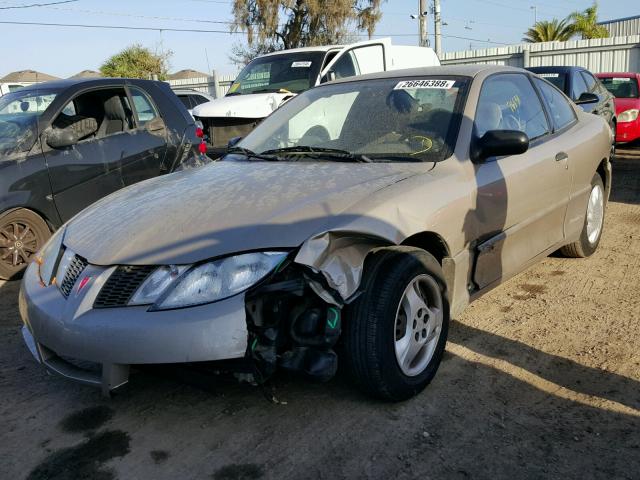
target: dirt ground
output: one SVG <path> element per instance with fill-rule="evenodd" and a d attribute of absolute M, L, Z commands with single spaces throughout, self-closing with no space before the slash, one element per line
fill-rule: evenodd
<path fill-rule="evenodd" d="M 614 165 L 614 187 L 603 239 L 598 253 L 585 261 L 551 257 L 482 298 L 453 323 L 446 357 L 433 383 L 417 398 L 397 405 L 371 401 L 356 391 L 345 377 L 323 385 L 282 377 L 276 380 L 277 396 L 287 404 L 270 404 L 256 387 L 205 379 L 187 383 L 149 373 L 140 373 L 114 398 L 106 401 L 97 390 L 47 375 L 31 357 L 21 338 L 17 302 L 18 282 L 0 286 L 0 479 L 118 479 L 399 478 L 446 479 L 520 478 L 640 479 L 640 160 L 640 148 L 622 152 Z"/>

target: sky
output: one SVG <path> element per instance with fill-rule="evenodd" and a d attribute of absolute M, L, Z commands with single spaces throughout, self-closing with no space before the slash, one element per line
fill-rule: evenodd
<path fill-rule="evenodd" d="M 171 72 L 189 68 L 205 72 L 215 70 L 221 74 L 234 74 L 238 69 L 227 58 L 234 43 L 243 43 L 246 38 L 243 33 L 229 34 L 232 0 L 70 0 L 63 4 L 24 8 L 7 8 L 52 2 L 61 0 L 0 0 L 0 22 L 31 22 L 142 27 L 157 29 L 153 31 L 0 24 L 0 78 L 11 71 L 31 69 L 65 78 L 85 69 L 97 70 L 106 58 L 133 43 L 138 43 L 157 51 L 173 51 L 170 61 Z M 537 20 L 563 18 L 573 11 L 582 10 L 592 4 L 592 0 L 441 0 L 443 27 L 443 51 L 450 51 L 485 48 L 520 42 L 524 32 Z M 375 36 L 391 36 L 394 44 L 418 44 L 418 21 L 409 16 L 419 12 L 419 0 L 383 0 L 382 8 L 383 16 L 376 28 Z M 605 20 L 640 15 L 640 0 L 599 0 L 599 20 Z M 166 28 L 192 30 L 213 30 L 217 33 L 176 32 L 161 30 Z M 433 34 L 433 20 L 429 16 L 429 32 Z"/>

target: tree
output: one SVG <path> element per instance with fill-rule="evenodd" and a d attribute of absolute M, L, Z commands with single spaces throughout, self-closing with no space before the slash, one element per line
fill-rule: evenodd
<path fill-rule="evenodd" d="M 250 49 L 256 43 L 262 47 L 276 50 L 326 44 L 338 43 L 347 36 L 352 30 L 364 32 L 371 36 L 382 15 L 379 8 L 381 0 L 234 0 L 233 6 L 234 22 L 233 29 L 246 32 Z"/>
<path fill-rule="evenodd" d="M 609 37 L 609 31 L 603 26 L 597 24 L 597 12 L 598 6 L 596 2 L 593 5 L 582 12 L 575 12 L 569 15 L 568 19 L 572 21 L 572 28 L 574 33 L 581 35 L 582 39 L 605 38 Z"/>
<path fill-rule="evenodd" d="M 567 20 L 560 20 L 554 19 L 550 21 L 539 21 L 525 33 L 523 41 L 533 43 L 555 41 L 567 41 L 573 36 L 574 31 L 571 25 L 567 23 Z"/>
<path fill-rule="evenodd" d="M 150 50 L 138 44 L 134 44 L 107 59 L 100 67 L 101 74 L 106 77 L 121 77 L 147 79 L 152 78 L 156 74 L 160 80 L 165 80 L 169 69 L 168 60 L 172 54 L 170 50 L 162 54 L 154 53 Z"/>

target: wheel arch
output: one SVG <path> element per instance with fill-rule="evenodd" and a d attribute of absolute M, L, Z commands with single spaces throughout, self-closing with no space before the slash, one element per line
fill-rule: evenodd
<path fill-rule="evenodd" d="M 437 233 L 432 231 L 424 231 L 412 235 L 406 238 L 401 244 L 403 246 L 410 246 L 422 249 L 434 256 L 442 266 L 444 258 L 450 256 L 450 249 L 445 239 Z"/>

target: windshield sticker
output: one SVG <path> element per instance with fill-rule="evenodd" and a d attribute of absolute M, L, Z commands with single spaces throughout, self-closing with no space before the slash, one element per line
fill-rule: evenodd
<path fill-rule="evenodd" d="M 424 80 L 420 80 L 402 81 L 397 84 L 394 88 L 394 90 L 417 89 L 450 89 L 455 85 L 455 80 L 444 80 L 426 79 Z"/>
<path fill-rule="evenodd" d="M 631 80 L 631 78 L 624 78 L 616 77 L 611 79 L 614 81 L 617 82 L 630 82 Z"/>
<path fill-rule="evenodd" d="M 540 73 L 539 76 L 543 78 L 559 78 L 559 73 Z"/>
<path fill-rule="evenodd" d="M 234 82 L 228 91 L 228 93 L 232 93 L 236 91 L 239 88 L 240 84 Z"/>
<path fill-rule="evenodd" d="M 294 61 L 291 65 L 292 68 L 307 68 L 311 66 L 312 62 L 313 61 Z"/>

